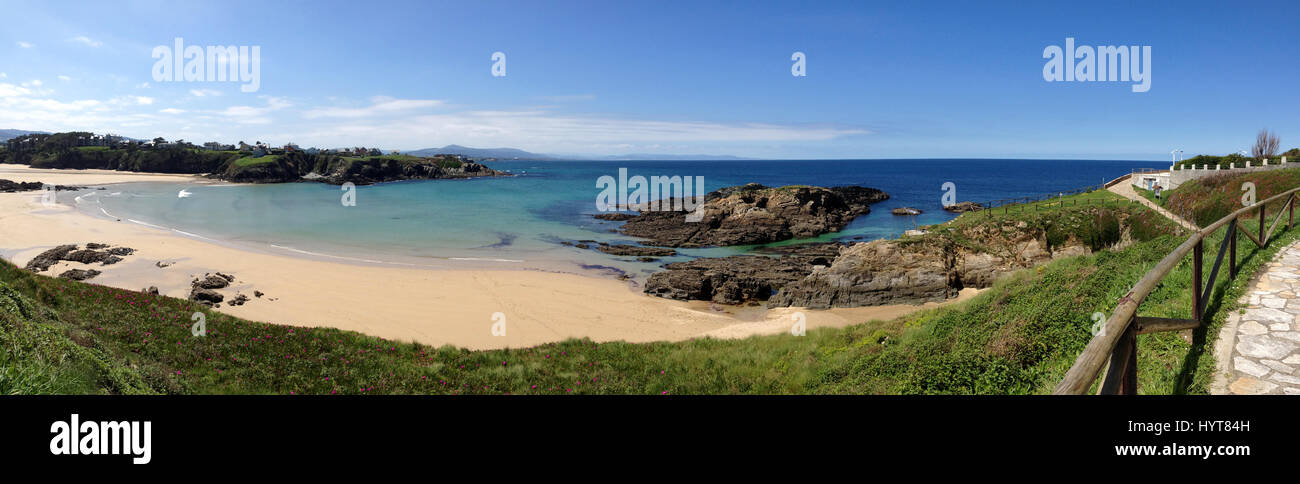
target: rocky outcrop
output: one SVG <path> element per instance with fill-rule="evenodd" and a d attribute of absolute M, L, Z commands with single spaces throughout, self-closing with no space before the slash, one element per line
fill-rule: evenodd
<path fill-rule="evenodd" d="M 612 255 L 625 256 L 648 257 L 659 257 L 676 255 L 676 250 L 658 247 L 646 247 L 633 245 L 617 244 L 608 244 L 602 243 L 595 249 L 601 252 Z"/>
<path fill-rule="evenodd" d="M 59 277 L 78 281 L 83 281 L 94 277 L 102 273 L 100 271 L 94 270 L 70 269 L 60 274 Z"/>
<path fill-rule="evenodd" d="M 25 269 L 35 272 L 43 272 L 53 265 L 59 262 L 63 257 L 77 249 L 77 245 L 73 244 L 61 245 L 43 252 L 35 257 L 26 264 Z"/>
<path fill-rule="evenodd" d="M 1008 222 L 1001 225 L 979 225 L 960 230 L 960 238 L 965 243 L 957 243 L 948 234 L 932 233 L 917 237 L 859 243 L 842 250 L 831 265 L 812 270 L 808 276 L 783 287 L 779 293 L 768 301 L 768 307 L 796 306 L 816 309 L 894 304 L 914 304 L 942 301 L 955 296 L 962 288 L 988 288 L 1002 274 L 1044 263 L 1056 258 L 1090 253 L 1092 249 L 1084 240 L 1071 236 L 1055 244 L 1050 243 L 1047 232 L 1029 228 L 1022 223 Z"/>
<path fill-rule="evenodd" d="M 725 188 L 706 195 L 704 203 L 691 214 L 698 221 L 688 221 L 686 211 L 644 211 L 627 221 L 619 230 L 624 234 L 648 239 L 648 244 L 671 247 L 698 247 L 761 244 L 796 238 L 807 238 L 840 230 L 855 217 L 869 213 L 869 205 L 888 198 L 888 194 L 876 189 L 852 186 L 827 188 L 806 186 L 793 186 L 770 188 L 756 183 L 742 186 Z"/>
<path fill-rule="evenodd" d="M 14 182 L 10 180 L 0 179 L 0 193 L 7 193 L 31 191 L 42 190 L 45 185 L 40 182 Z M 54 185 L 52 188 L 56 191 L 77 191 L 90 189 L 90 187 L 80 186 L 76 186 Z M 105 189 L 100 186 L 99 190 Z"/>
<path fill-rule="evenodd" d="M 224 300 L 224 296 L 216 291 L 197 286 L 193 286 L 189 298 L 191 300 L 208 306 L 212 306 L 218 304 Z"/>
<path fill-rule="evenodd" d="M 386 159 L 381 157 L 373 157 L 366 159 L 336 164 L 331 171 L 324 172 L 318 181 L 338 185 L 349 182 L 359 185 L 363 185 L 391 181 L 419 179 L 453 179 L 495 176 L 508 176 L 508 174 L 489 168 L 484 165 L 461 158 L 436 158 L 411 161 Z"/>
<path fill-rule="evenodd" d="M 634 214 L 623 212 L 611 212 L 607 213 L 601 213 L 593 215 L 593 218 L 608 221 L 625 221 L 636 217 L 636 214 Z"/>
<path fill-rule="evenodd" d="M 27 191 L 42 190 L 43 184 L 39 182 L 16 182 L 5 179 L 0 179 L 0 193 L 7 193 Z"/>
<path fill-rule="evenodd" d="M 726 304 L 736 304 L 766 300 L 787 284 L 804 278 L 820 265 L 827 265 L 833 260 L 842 246 L 838 244 L 808 244 L 775 248 L 770 251 L 775 256 L 744 255 L 715 258 L 703 258 L 685 262 L 666 264 L 665 270 L 651 275 L 646 282 L 644 292 L 651 295 L 680 300 L 705 300 Z"/>
<path fill-rule="evenodd" d="M 232 275 L 217 272 L 212 274 L 205 273 L 204 277 L 192 280 L 191 287 L 190 300 L 212 307 L 217 307 L 226 297 L 215 290 L 228 287 L 236 278 Z M 248 297 L 238 294 L 229 304 L 233 305 L 241 305 L 248 301 Z"/>
<path fill-rule="evenodd" d="M 848 245 L 836 244 L 798 244 L 755 249 L 776 257 L 736 256 L 670 264 L 647 280 L 645 293 L 663 297 L 731 303 L 766 300 L 769 307 L 799 306 L 817 309 L 936 302 L 953 297 L 962 289 L 990 287 L 1002 274 L 1045 263 L 1057 258 L 1082 255 L 1107 248 L 1124 246 L 1132 241 L 1135 224 L 1151 224 L 1149 219 L 1134 221 L 1128 212 L 1088 208 L 1030 222 L 1013 220 L 991 221 L 957 226 L 939 225 L 920 235 Z M 1162 228 L 1143 237 L 1158 236 Z M 1172 232 L 1178 228 L 1164 221 Z"/>
<path fill-rule="evenodd" d="M 899 207 L 894 209 L 890 212 L 894 215 L 906 216 L 915 215 L 920 215 L 922 212 L 922 210 L 910 207 Z"/>
<path fill-rule="evenodd" d="M 419 157 L 396 155 L 353 157 L 344 157 L 334 154 L 311 154 L 295 152 L 233 162 L 216 177 L 229 181 L 249 183 L 270 183 L 300 181 L 313 181 L 339 185 L 346 183 L 361 185 L 404 180 L 431 179 L 452 179 L 510 175 L 455 155 L 440 155 L 432 157 Z"/>
<path fill-rule="evenodd" d="M 86 249 L 79 250 L 76 244 L 61 245 L 41 253 L 28 262 L 25 268 L 34 272 L 43 272 L 61 261 L 75 262 L 85 264 L 91 264 L 98 263 L 102 265 L 110 265 L 123 260 L 122 256 L 133 254 L 135 249 L 124 247 L 110 247 L 106 244 L 88 243 Z M 94 250 L 107 248 L 107 250 Z"/>
<path fill-rule="evenodd" d="M 976 202 L 965 201 L 942 207 L 944 210 L 955 213 L 961 213 L 971 211 L 976 211 L 985 210 L 984 206 Z"/>
<path fill-rule="evenodd" d="M 220 273 L 214 274 L 205 274 L 204 279 L 196 279 L 192 281 L 192 286 L 204 289 L 219 289 L 227 287 L 234 280 L 233 276 Z"/>

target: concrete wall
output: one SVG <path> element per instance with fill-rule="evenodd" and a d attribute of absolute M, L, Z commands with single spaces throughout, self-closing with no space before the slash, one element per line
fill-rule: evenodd
<path fill-rule="evenodd" d="M 1175 170 L 1172 164 L 1169 172 L 1167 184 L 1161 184 L 1167 189 L 1174 189 L 1186 181 L 1221 174 L 1237 174 L 1300 167 L 1300 163 L 1290 166 L 1285 157 L 1282 157 L 1283 164 L 1272 164 L 1261 166 L 1233 166 L 1229 168 L 1220 169 L 1217 165 L 1209 167 L 1202 165 L 1191 167 L 1185 167 Z M 1145 186 L 1138 183 L 1136 179 L 1149 175 L 1145 174 L 1134 174 L 1134 186 Z"/>

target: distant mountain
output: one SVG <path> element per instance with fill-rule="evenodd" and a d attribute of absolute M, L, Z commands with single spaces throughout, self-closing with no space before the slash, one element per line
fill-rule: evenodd
<path fill-rule="evenodd" d="M 0 142 L 7 141 L 13 138 L 29 134 L 49 134 L 48 132 L 38 131 L 32 131 L 9 129 L 0 129 Z"/>
<path fill-rule="evenodd" d="M 672 154 L 627 154 L 623 155 L 615 155 L 591 157 L 591 159 L 610 161 L 644 161 L 653 160 L 674 161 L 678 160 L 703 161 L 736 160 L 741 160 L 752 159 L 728 155 L 713 155 L 691 154 L 682 155 Z"/>
<path fill-rule="evenodd" d="M 474 159 L 523 160 L 555 160 L 559 159 L 552 156 L 534 153 L 512 148 L 471 148 L 453 144 L 438 148 L 430 148 L 411 151 L 404 153 L 413 156 L 431 156 L 439 154 L 450 154 L 459 155 Z"/>

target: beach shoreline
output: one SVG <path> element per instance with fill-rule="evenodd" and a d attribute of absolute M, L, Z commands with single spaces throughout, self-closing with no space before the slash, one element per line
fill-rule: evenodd
<path fill-rule="evenodd" d="M 474 349 L 518 348 L 583 337 L 598 341 L 676 341 L 702 337 L 733 338 L 789 332 L 799 311 L 805 314 L 807 329 L 848 326 L 875 319 L 886 320 L 973 296 L 977 290 L 965 290 L 959 298 L 941 303 L 819 310 L 720 306 L 704 301 L 679 301 L 647 296 L 620 280 L 573 273 L 527 269 L 462 269 L 383 267 L 253 251 L 113 219 L 90 216 L 66 205 L 42 206 L 40 192 L 0 193 L 0 255 L 20 267 L 47 249 L 64 244 L 100 243 L 135 249 L 135 253 L 112 265 L 61 262 L 41 274 L 53 277 L 70 268 L 96 269 L 103 273 L 87 282 L 132 290 L 154 286 L 165 296 L 188 298 L 192 280 L 217 271 L 236 277 L 229 287 L 217 290 L 229 300 L 239 293 L 250 298 L 242 306 L 221 305 L 216 311 L 250 320 L 298 326 L 327 326 L 384 338 Z M 21 165 L 0 165 L 0 179 L 56 185 L 95 186 L 135 182 L 212 183 L 206 178 L 190 175 L 120 172 L 105 170 L 66 170 L 34 169 Z M 493 335 L 493 326 L 504 319 L 505 335 Z"/>

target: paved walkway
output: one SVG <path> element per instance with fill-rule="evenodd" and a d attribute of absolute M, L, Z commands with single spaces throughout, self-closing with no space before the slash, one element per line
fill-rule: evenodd
<path fill-rule="evenodd" d="M 1136 192 L 1128 179 L 1107 188 L 1107 190 L 1138 202 L 1174 221 L 1191 231 L 1197 231 L 1201 229 L 1190 222 L 1167 210 L 1159 206 Z"/>
<path fill-rule="evenodd" d="M 1220 333 L 1215 351 L 1217 362 L 1216 378 L 1210 393 L 1223 394 L 1285 394 L 1300 395 L 1300 240 L 1282 249 L 1251 283 L 1249 292 L 1241 299 L 1246 312 L 1233 311 Z"/>

